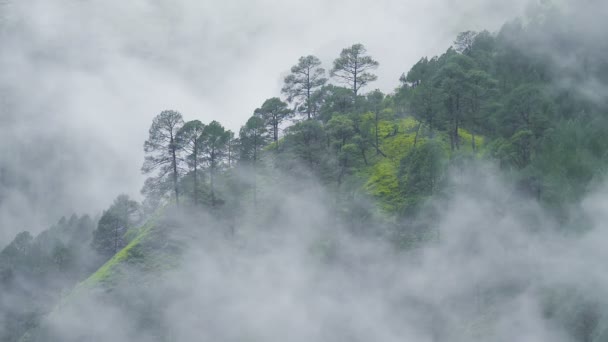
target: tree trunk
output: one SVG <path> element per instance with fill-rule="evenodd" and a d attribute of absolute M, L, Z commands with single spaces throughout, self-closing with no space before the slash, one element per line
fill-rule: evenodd
<path fill-rule="evenodd" d="M 415 148 L 417 145 L 418 138 L 420 129 L 422 124 L 422 122 L 419 122 L 416 132 L 415 137 L 414 143 L 413 147 Z"/>
<path fill-rule="evenodd" d="M 310 74 L 310 70 L 309 68 L 307 75 L 307 116 L 309 121 L 311 118 L 311 103 L 310 98 L 311 96 L 310 91 L 311 93 Z"/>
<path fill-rule="evenodd" d="M 455 147 L 458 151 L 460 145 L 459 138 L 459 124 L 460 104 L 460 94 L 457 94 L 456 99 L 456 108 L 454 122 L 455 120 L 454 131 Z"/>
<path fill-rule="evenodd" d="M 116 254 L 118 250 L 118 226 L 115 226 L 114 246 L 114 254 Z"/>
<path fill-rule="evenodd" d="M 309 163 L 309 167 L 311 171 L 313 168 L 313 159 L 312 152 L 311 141 L 310 143 L 311 138 L 305 138 L 305 143 L 307 154 L 306 152 Z"/>
<path fill-rule="evenodd" d="M 278 122 L 275 121 L 273 129 L 274 131 L 274 140 L 276 147 L 276 148 L 277 153 L 279 149 L 278 136 Z"/>
<path fill-rule="evenodd" d="M 313 170 L 314 166 L 313 168 L 313 159 L 312 152 L 310 147 L 308 147 L 308 152 L 309 166 L 310 170 Z"/>
<path fill-rule="evenodd" d="M 451 151 L 454 151 L 455 149 L 455 145 L 453 129 L 452 128 L 449 134 L 450 139 L 450 143 Z"/>
<path fill-rule="evenodd" d="M 228 146 L 228 168 L 232 167 L 231 166 L 231 162 L 232 156 L 231 157 L 232 151 L 232 141 L 233 140 L 229 139 Z"/>
<path fill-rule="evenodd" d="M 194 191 L 194 202 L 195 206 L 198 205 L 198 178 L 197 171 L 197 167 L 195 164 L 194 169 Z"/>
<path fill-rule="evenodd" d="M 215 153 L 214 148 L 211 153 L 210 177 L 210 181 L 211 199 L 211 204 L 213 208 L 215 205 L 215 190 L 214 186 L 215 170 Z"/>
<path fill-rule="evenodd" d="M 459 148 L 459 122 L 457 118 L 455 121 L 454 136 L 454 142 L 456 150 L 460 149 Z"/>
<path fill-rule="evenodd" d="M 177 164 L 176 151 L 176 147 L 174 141 L 173 134 L 171 133 L 170 143 L 171 143 L 172 160 L 173 174 L 173 179 L 174 189 L 176 201 L 176 205 L 179 206 L 179 202 L 178 181 Z"/>
<path fill-rule="evenodd" d="M 253 166 L 253 202 L 254 210 L 258 209 L 257 208 L 257 148 L 258 150 L 257 141 L 257 133 L 254 137 L 254 145 Z"/>
<path fill-rule="evenodd" d="M 378 156 L 380 152 L 379 149 L 379 140 L 378 127 L 379 123 L 378 112 L 376 112 L 375 115 L 375 135 L 376 149 L 376 153 Z"/>
<path fill-rule="evenodd" d="M 198 167 L 197 162 L 198 156 L 197 145 L 195 142 L 194 149 L 194 155 L 193 153 L 194 159 L 194 203 L 196 207 L 198 204 L 198 192 L 199 188 L 198 183 Z"/>
<path fill-rule="evenodd" d="M 358 67 L 355 63 L 355 66 L 353 76 L 354 76 L 353 81 L 353 85 L 354 99 L 356 105 L 356 99 L 358 94 L 357 83 L 357 67 Z"/>
<path fill-rule="evenodd" d="M 473 131 L 471 131 L 472 139 L 472 149 L 474 153 L 476 150 L 476 146 L 475 135 Z"/>
<path fill-rule="evenodd" d="M 376 146 L 375 146 L 373 142 L 372 141 L 372 145 L 375 147 L 377 147 L 378 150 L 380 155 L 386 158 L 388 158 L 386 154 L 379 149 L 380 148 Z"/>

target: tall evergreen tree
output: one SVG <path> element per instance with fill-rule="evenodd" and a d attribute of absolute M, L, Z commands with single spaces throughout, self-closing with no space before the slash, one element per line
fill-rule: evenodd
<path fill-rule="evenodd" d="M 261 107 L 255 110 L 254 115 L 256 115 L 263 119 L 265 124 L 272 135 L 275 146 L 275 150 L 278 151 L 279 147 L 279 134 L 280 126 L 292 113 L 287 104 L 276 97 L 265 101 Z"/>
<path fill-rule="evenodd" d="M 491 97 L 495 94 L 496 82 L 484 71 L 473 69 L 468 72 L 465 76 L 466 80 L 465 85 L 465 104 L 466 108 L 464 118 L 466 126 L 468 129 L 472 136 L 472 148 L 474 152 L 477 148 L 475 134 L 478 129 L 482 120 L 483 113 L 487 108 Z"/>
<path fill-rule="evenodd" d="M 310 55 L 305 57 L 300 57 L 298 64 L 291 68 L 291 74 L 287 76 L 284 80 L 285 85 L 282 89 L 282 93 L 286 95 L 289 103 L 295 102 L 298 112 L 303 105 L 308 119 L 312 117 L 314 112 L 313 95 L 315 91 L 327 82 L 327 78 L 325 78 L 325 70 L 320 67 L 321 61 L 315 56 Z"/>
<path fill-rule="evenodd" d="M 257 168 L 259 160 L 260 160 L 262 147 L 266 145 L 267 141 L 266 128 L 263 119 L 256 115 L 250 117 L 244 126 L 240 130 L 239 134 L 240 146 L 240 163 L 243 163 L 248 166 L 251 167 L 253 176 L 252 178 L 253 198 L 254 207 L 257 205 Z"/>
<path fill-rule="evenodd" d="M 420 124 L 419 125 L 425 124 L 428 129 L 428 134 L 430 138 L 433 138 L 435 130 L 439 125 L 439 120 L 438 116 L 440 105 L 440 96 L 442 95 L 439 89 L 429 82 L 425 82 L 412 89 L 412 98 L 410 104 L 413 115 Z M 415 142 L 417 142 L 419 129 L 417 131 Z"/>
<path fill-rule="evenodd" d="M 201 153 L 208 165 L 209 171 L 211 198 L 211 205 L 214 206 L 217 204 L 215 179 L 218 171 L 223 165 L 227 156 L 228 150 L 228 145 L 232 134 L 228 131 L 217 121 L 213 121 L 206 126 L 205 126 L 199 139 Z"/>
<path fill-rule="evenodd" d="M 377 76 L 369 72 L 379 66 L 379 63 L 370 56 L 366 55 L 367 52 L 365 47 L 361 44 L 355 44 L 350 47 L 343 49 L 339 57 L 334 61 L 332 70 L 330 71 L 331 76 L 340 80 L 351 88 L 356 99 L 356 97 L 360 89 L 373 81 L 377 80 Z"/>
<path fill-rule="evenodd" d="M 231 131 L 227 131 L 229 132 L 228 153 L 228 168 L 231 168 L 234 164 L 235 160 L 238 160 L 238 149 L 240 142 L 238 138 L 235 138 L 235 133 Z"/>
<path fill-rule="evenodd" d="M 126 195 L 120 195 L 114 201 L 110 208 L 103 213 L 98 223 L 97 229 L 93 233 L 93 237 L 92 246 L 98 253 L 106 258 L 108 258 L 115 254 L 126 245 L 124 235 L 128 229 L 132 227 L 139 219 L 139 204 L 131 199 Z"/>
<path fill-rule="evenodd" d="M 186 154 L 186 161 L 193 178 L 193 201 L 196 206 L 199 202 L 199 190 L 200 188 L 199 181 L 201 162 L 200 139 L 205 127 L 203 123 L 198 120 L 188 121 L 178 132 L 176 140 L 180 147 Z"/>
<path fill-rule="evenodd" d="M 436 78 L 438 88 L 441 89 L 443 99 L 444 111 L 444 118 L 449 128 L 450 145 L 452 150 L 458 150 L 460 146 L 460 138 L 459 131 L 464 120 L 466 81 L 466 72 L 471 69 L 473 62 L 470 58 L 462 55 L 454 55 L 448 59 L 447 63 L 442 68 L 438 70 Z"/>
<path fill-rule="evenodd" d="M 319 164 L 321 158 L 320 156 L 325 150 L 325 146 L 324 142 L 325 138 L 325 133 L 321 124 L 315 120 L 306 120 L 295 124 L 288 129 L 288 137 L 295 154 L 306 162 L 310 170 L 313 170 L 317 164 Z"/>
<path fill-rule="evenodd" d="M 182 116 L 179 112 L 171 110 L 165 110 L 155 117 L 149 131 L 149 137 L 144 146 L 144 150 L 146 155 L 142 170 L 143 174 L 148 174 L 156 170 L 160 170 L 157 175 L 148 179 L 142 191 L 145 193 L 157 193 L 163 196 L 166 189 L 166 184 L 169 178 L 172 185 L 177 206 L 179 203 L 179 191 L 178 186 L 180 154 L 181 150 L 179 145 L 176 140 L 177 133 L 182 127 L 184 122 Z"/>
<path fill-rule="evenodd" d="M 374 146 L 376 150 L 376 154 L 378 155 L 381 153 L 380 148 L 379 125 L 382 118 L 382 103 L 384 99 L 384 95 L 380 90 L 375 90 L 367 95 L 366 98 L 369 109 L 373 115 L 374 137 Z"/>

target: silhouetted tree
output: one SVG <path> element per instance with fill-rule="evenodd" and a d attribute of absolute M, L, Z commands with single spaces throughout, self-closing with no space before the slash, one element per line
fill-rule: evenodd
<path fill-rule="evenodd" d="M 355 99 L 360 89 L 373 81 L 377 80 L 377 76 L 368 71 L 375 69 L 379 66 L 379 63 L 366 54 L 366 48 L 361 44 L 355 44 L 350 47 L 342 50 L 340 57 L 335 60 L 331 72 L 331 76 L 337 78 L 347 85 L 352 89 Z"/>
<path fill-rule="evenodd" d="M 115 254 L 127 244 L 124 238 L 125 232 L 139 220 L 139 204 L 131 199 L 126 195 L 120 195 L 114 201 L 110 208 L 103 213 L 98 223 L 97 229 L 93 233 L 92 247 L 101 255 L 108 258 Z"/>
<path fill-rule="evenodd" d="M 157 175 L 148 179 L 142 192 L 147 193 L 157 193 L 164 195 L 166 188 L 166 182 L 170 179 L 172 184 L 176 202 L 179 206 L 179 193 L 178 186 L 179 170 L 178 172 L 179 155 L 181 151 L 180 147 L 176 140 L 177 133 L 181 128 L 184 122 L 181 113 L 167 109 L 154 118 L 153 122 L 149 130 L 149 137 L 144 146 L 144 150 L 146 155 L 142 170 L 143 174 L 148 174 L 156 170 L 160 170 Z"/>
<path fill-rule="evenodd" d="M 328 81 L 325 77 L 325 70 L 320 67 L 321 61 L 315 56 L 310 55 L 305 57 L 300 57 L 298 64 L 291 68 L 291 74 L 287 76 L 284 80 L 285 85 L 282 89 L 282 93 L 286 95 L 288 103 L 296 102 L 296 107 L 299 111 L 301 106 L 305 106 L 305 110 L 307 114 L 307 118 L 311 119 L 314 110 L 313 97 L 314 91 L 324 85 Z"/>

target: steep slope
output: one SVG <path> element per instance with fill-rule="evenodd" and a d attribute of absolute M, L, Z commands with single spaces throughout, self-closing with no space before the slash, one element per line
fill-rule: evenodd
<path fill-rule="evenodd" d="M 153 310 L 149 310 L 144 306 L 153 305 L 154 298 L 147 295 L 146 290 L 164 276 L 165 272 L 177 266 L 184 247 L 184 242 L 186 238 L 175 233 L 176 223 L 168 219 L 155 218 L 150 220 L 142 227 L 130 230 L 127 235 L 133 237 L 129 244 L 85 280 L 79 284 L 68 294 L 61 301 L 37 329 L 27 332 L 19 341 L 66 341 L 66 335 L 76 341 L 95 341 L 98 333 L 93 323 L 88 327 L 76 327 L 70 331 L 57 331 L 50 327 L 67 327 L 60 322 L 77 312 L 81 314 L 84 307 L 93 308 L 105 305 L 111 305 L 133 314 L 128 318 L 134 320 L 134 324 L 145 327 L 145 331 L 154 331 L 156 319 Z"/>

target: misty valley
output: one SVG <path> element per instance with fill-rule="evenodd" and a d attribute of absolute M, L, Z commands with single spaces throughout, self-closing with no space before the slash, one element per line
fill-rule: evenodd
<path fill-rule="evenodd" d="M 604 36 L 608 4 L 592 0 L 581 5 L 571 1 L 534 1 L 516 18 L 509 18 L 495 30 L 462 28 L 436 55 L 422 56 L 412 44 L 418 62 L 393 71 L 393 90 L 380 89 L 382 61 L 393 53 L 391 45 L 381 49 L 364 39 L 337 48 L 319 40 L 319 55 L 285 46 L 304 56 L 289 61 L 290 68 L 273 66 L 278 87 L 233 123 L 222 111 L 199 115 L 186 103 L 148 113 L 144 123 L 124 112 L 101 137 L 109 141 L 134 132 L 126 128 L 131 119 L 146 135 L 136 146 L 119 141 L 110 149 L 117 171 L 100 156 L 91 173 L 69 152 L 72 141 L 83 158 L 96 158 L 97 120 L 85 127 L 62 125 L 52 140 L 19 125 L 18 109 L 42 119 L 48 109 L 29 97 L 54 99 L 59 95 L 41 78 L 39 88 L 27 90 L 28 98 L 18 96 L 27 85 L 6 66 L 19 62 L 3 49 L 0 55 L 0 123 L 6 146 L 0 153 L 0 342 L 310 341 L 463 341 L 608 342 L 608 87 L 608 43 Z M 186 26 L 189 5 L 142 0 L 136 18 L 124 26 L 112 26 L 112 35 L 91 35 L 93 43 L 76 40 L 87 51 L 98 42 L 98 54 L 86 56 L 60 49 L 29 53 L 40 73 L 58 60 L 69 60 L 73 67 L 59 68 L 61 77 L 87 79 L 99 68 L 111 74 L 112 65 L 127 57 L 160 68 L 169 56 L 154 49 L 156 38 L 172 49 L 197 42 Z M 51 5 L 33 1 L 31 7 L 0 0 L 0 42 L 8 42 L 21 29 L 49 44 L 81 36 L 45 34 L 55 23 L 49 19 L 30 26 L 19 8 L 38 13 L 93 5 L 67 0 Z M 114 199 L 93 201 L 93 209 L 84 211 L 72 193 L 87 192 L 86 184 L 107 173 L 141 189 L 140 193 L 103 183 L 95 189 Z M 137 33 L 154 7 L 168 20 L 149 35 Z M 128 31 L 129 44 L 101 68 L 95 62 L 112 52 L 115 36 Z M 70 101 L 95 107 L 95 87 L 69 95 Z M 239 39 L 217 42 L 217 48 L 254 38 L 256 31 L 236 27 Z M 237 87 L 224 102 L 249 101 L 246 92 Z M 163 94 L 152 92 L 125 102 L 127 107 Z M 144 178 L 134 182 L 126 175 L 134 163 Z M 381 14 L 398 8 L 397 1 L 387 0 Z M 219 52 L 200 63 L 213 63 L 226 57 Z M 90 17 L 103 23 L 107 14 L 93 11 Z M 269 4 L 258 0 L 252 2 L 272 15 Z M 45 159 L 53 159 L 61 168 L 47 168 Z M 64 173 L 91 177 L 66 180 Z M 200 56 L 180 56 L 183 65 Z M 136 148 L 138 160 L 123 151 Z M 134 76 L 125 69 L 120 69 L 125 79 Z M 175 85 L 177 97 L 189 101 Z M 173 82 L 169 72 L 161 81 Z M 144 85 L 133 93 L 151 90 Z"/>

